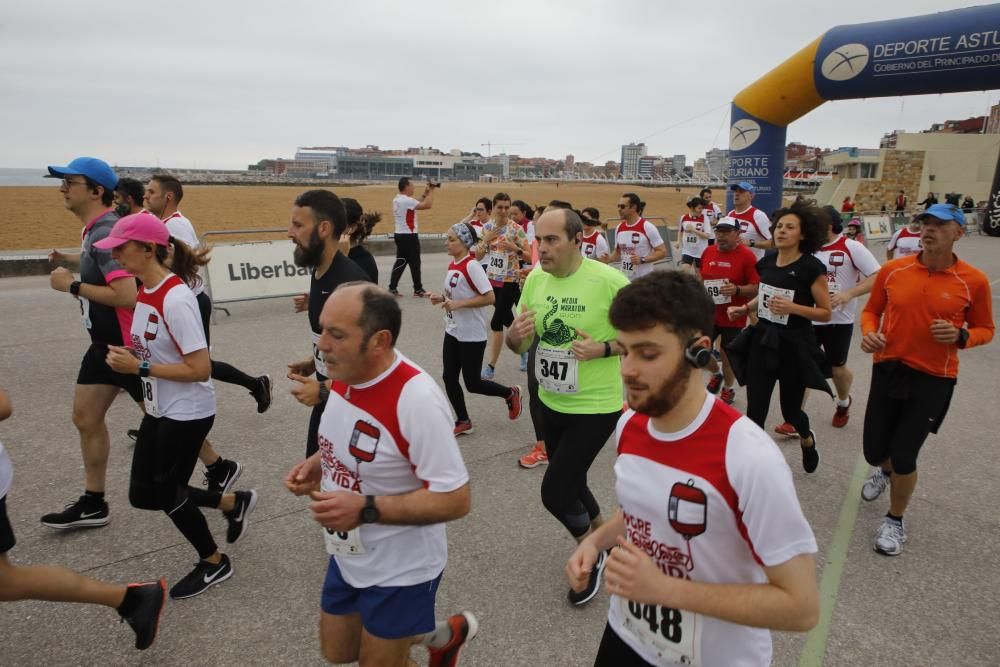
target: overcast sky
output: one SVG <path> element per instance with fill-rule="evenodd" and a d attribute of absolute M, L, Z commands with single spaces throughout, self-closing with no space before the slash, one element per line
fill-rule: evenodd
<path fill-rule="evenodd" d="M 674 3 L 663 0 L 536 0 L 396 2 L 387 1 L 280 0 L 268 3 L 225 0 L 144 2 L 20 1 L 0 9 L 0 167 L 35 167 L 67 161 L 76 155 L 96 155 L 116 164 L 238 169 L 265 157 L 293 157 L 296 145 L 378 145 L 386 149 L 419 145 L 487 152 L 481 144 L 493 141 L 493 151 L 560 158 L 571 152 L 580 161 L 618 160 L 622 143 L 644 139 L 652 154 L 686 153 L 689 163 L 713 146 L 727 147 L 729 103 L 737 92 L 833 26 L 904 17 L 969 6 L 969 0 L 867 0 Z M 853 145 L 875 148 L 882 133 L 894 129 L 921 130 L 935 122 L 984 114 L 1000 94 L 994 92 L 830 102 L 789 126 L 788 140 L 826 147 Z"/>

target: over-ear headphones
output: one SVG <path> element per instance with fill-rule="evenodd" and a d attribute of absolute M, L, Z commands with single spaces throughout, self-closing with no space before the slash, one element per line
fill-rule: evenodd
<path fill-rule="evenodd" d="M 687 362 L 695 368 L 702 369 L 706 367 L 710 364 L 712 357 L 712 352 L 710 348 L 703 345 L 696 344 L 700 337 L 693 337 L 686 343 L 684 355 Z"/>

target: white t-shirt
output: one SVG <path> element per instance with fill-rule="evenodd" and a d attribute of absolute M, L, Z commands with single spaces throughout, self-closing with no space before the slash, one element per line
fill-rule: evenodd
<path fill-rule="evenodd" d="M 745 211 L 739 214 L 734 209 L 728 213 L 728 217 L 735 218 L 740 221 L 742 238 L 748 241 L 752 240 L 756 242 L 771 240 L 770 221 L 765 212 L 751 206 Z M 764 255 L 765 250 L 755 247 L 750 247 L 759 261 Z"/>
<path fill-rule="evenodd" d="M 617 499 L 626 519 L 626 537 L 649 554 L 662 572 L 671 576 L 706 583 L 767 583 L 765 568 L 780 565 L 799 555 L 817 552 L 816 540 L 801 510 L 788 466 L 773 439 L 746 417 L 706 392 L 704 404 L 696 419 L 680 433 L 658 433 L 647 416 L 628 410 L 619 420 L 616 435 L 619 453 L 615 465 Z M 706 667 L 716 665 L 765 666 L 771 663 L 771 638 L 768 630 L 743 626 L 684 610 L 637 604 L 612 595 L 608 617 L 610 627 L 647 662 L 660 665 L 656 650 L 679 651 Z"/>
<path fill-rule="evenodd" d="M 654 270 L 653 264 L 634 262 L 626 260 L 626 256 L 647 257 L 653 249 L 661 247 L 664 243 L 657 228 L 651 223 L 640 217 L 633 225 L 624 221 L 620 223 L 616 229 L 616 248 L 620 248 L 622 260 L 621 268 L 623 272 L 633 280 L 649 273 Z"/>
<path fill-rule="evenodd" d="M 721 208 L 714 202 L 709 202 L 707 206 L 704 209 L 703 213 L 705 217 L 709 222 L 713 230 L 715 225 L 722 216 Z"/>
<path fill-rule="evenodd" d="M 893 251 L 893 258 L 896 259 L 907 256 L 919 254 L 922 250 L 922 246 L 920 238 L 920 231 L 912 232 L 906 225 L 897 230 L 891 238 L 887 246 L 887 250 Z"/>
<path fill-rule="evenodd" d="M 192 223 L 178 211 L 162 221 L 166 224 L 171 236 L 183 242 L 192 250 L 196 249 L 200 246 L 200 242 L 198 238 Z M 204 285 L 203 280 L 199 280 L 192 290 L 196 296 L 204 291 Z"/>
<path fill-rule="evenodd" d="M 873 254 L 861 243 L 841 235 L 814 254 L 825 265 L 829 290 L 831 295 L 851 288 L 879 270 L 880 266 Z M 856 316 L 856 300 L 853 299 L 842 307 L 834 309 L 829 322 L 813 322 L 813 326 L 823 326 L 829 324 L 853 324 Z"/>
<path fill-rule="evenodd" d="M 699 259 L 708 245 L 708 239 L 701 237 L 694 233 L 696 231 L 707 233 L 711 233 L 711 225 L 705 213 L 697 217 L 686 213 L 679 221 L 681 244 L 681 251 L 682 255 L 688 255 Z"/>
<path fill-rule="evenodd" d="M 139 289 L 131 329 L 129 347 L 136 351 L 140 360 L 148 361 L 152 364 L 183 364 L 183 356 L 207 347 L 201 316 L 195 296 L 179 277 L 171 273 L 159 284 L 150 288 L 144 286 Z M 181 382 L 149 377 L 141 379 L 147 413 L 157 417 L 164 417 L 179 421 L 189 421 L 212 416 L 216 411 L 214 387 L 210 379 L 203 382 Z"/>
<path fill-rule="evenodd" d="M 597 259 L 606 255 L 610 254 L 610 247 L 604 234 L 600 229 L 596 229 L 592 234 L 583 236 L 581 246 L 581 254 L 585 257 L 591 259 Z"/>
<path fill-rule="evenodd" d="M 397 351 L 395 360 L 388 370 L 368 383 L 350 386 L 334 381 L 320 424 L 318 435 L 322 466 L 322 491 L 346 490 L 365 495 L 400 495 L 424 488 L 435 493 L 453 492 L 468 483 L 469 477 L 453 433 L 454 425 L 449 403 L 432 378 Z M 337 538 L 360 545 L 360 552 L 334 556 L 346 582 L 357 588 L 376 586 L 407 586 L 430 581 L 442 572 L 447 560 L 447 540 L 445 523 L 421 526 L 376 524 L 364 524 L 346 534 L 332 534 Z M 325 531 L 329 552 L 331 536 Z"/>
<path fill-rule="evenodd" d="M 458 262 L 453 261 L 449 264 L 444 282 L 444 295 L 451 300 L 464 300 L 492 292 L 492 287 L 486 273 L 471 253 Z M 477 308 L 463 308 L 450 312 L 445 311 L 445 332 L 458 340 L 464 342 L 475 342 L 487 340 L 487 306 Z"/>
<path fill-rule="evenodd" d="M 13 468 L 11 460 L 1 441 L 0 444 L 0 498 L 5 497 L 9 491 L 11 486 L 13 475 Z"/>
<path fill-rule="evenodd" d="M 398 194 L 393 200 L 394 232 L 397 234 L 414 234 L 418 233 L 417 223 L 416 206 L 420 204 L 420 201 L 412 197 L 402 194 Z"/>

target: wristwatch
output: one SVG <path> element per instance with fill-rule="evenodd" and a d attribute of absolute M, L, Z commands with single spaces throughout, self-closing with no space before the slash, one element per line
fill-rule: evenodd
<path fill-rule="evenodd" d="M 642 264 L 646 263 L 645 262 L 645 258 L 644 257 L 640 257 L 639 259 L 639 263 Z"/>
<path fill-rule="evenodd" d="M 963 327 L 959 329 L 958 338 L 956 342 L 958 348 L 963 349 L 966 347 L 969 337 L 969 330 Z"/>
<path fill-rule="evenodd" d="M 75 280 L 70 284 L 69 291 L 73 296 L 78 297 L 80 289 L 82 283 L 78 280 Z"/>
<path fill-rule="evenodd" d="M 754 247 L 755 245 L 755 240 L 753 239 L 749 239 L 748 242 L 749 247 Z"/>
<path fill-rule="evenodd" d="M 365 504 L 361 512 L 361 522 L 364 524 L 370 524 L 377 523 L 380 518 L 380 513 L 375 504 L 375 495 L 365 495 Z"/>
<path fill-rule="evenodd" d="M 151 365 L 149 361 L 141 361 L 139 365 L 138 374 L 141 378 L 149 377 Z"/>

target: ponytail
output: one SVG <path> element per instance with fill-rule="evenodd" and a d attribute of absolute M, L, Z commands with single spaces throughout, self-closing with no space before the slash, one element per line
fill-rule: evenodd
<path fill-rule="evenodd" d="M 187 244 L 171 236 L 168 241 L 171 250 L 164 246 L 156 245 L 156 258 L 163 265 L 168 266 L 173 273 L 179 277 L 192 289 L 201 285 L 202 280 L 198 273 L 198 268 L 207 264 L 210 258 L 211 247 L 206 246 L 195 249 L 190 248 Z"/>

